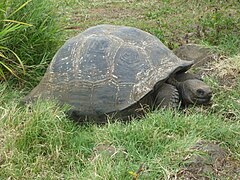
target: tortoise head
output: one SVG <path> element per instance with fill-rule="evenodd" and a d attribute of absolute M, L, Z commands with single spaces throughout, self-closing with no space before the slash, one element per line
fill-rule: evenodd
<path fill-rule="evenodd" d="M 212 92 L 209 86 L 207 85 L 202 81 L 198 79 L 189 79 L 179 83 L 178 88 L 183 105 L 194 104 L 199 104 L 199 105 L 203 104 L 207 104 L 209 103 L 212 96 Z"/>

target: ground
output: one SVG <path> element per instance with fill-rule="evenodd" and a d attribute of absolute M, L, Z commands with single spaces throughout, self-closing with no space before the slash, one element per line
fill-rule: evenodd
<path fill-rule="evenodd" d="M 99 24 L 112 24 L 133 26 L 154 34 L 167 46 L 173 50 L 182 45 L 193 43 L 205 45 L 215 56 L 191 71 L 200 73 L 205 82 L 211 86 L 214 92 L 212 104 L 206 107 L 191 107 L 182 111 L 162 110 L 148 113 L 141 119 L 127 123 L 115 122 L 100 126 L 96 125 L 77 126 L 64 115 L 67 108 L 61 108 L 53 102 L 38 102 L 32 107 L 24 107 L 19 105 L 19 101 L 27 92 L 13 90 L 6 84 L 1 84 L 0 93 L 0 117 L 1 121 L 0 132 L 0 178 L 6 179 L 140 179 L 238 179 L 240 159 L 239 155 L 240 149 L 240 101 L 239 97 L 240 83 L 239 28 L 238 23 L 240 6 L 236 1 L 203 1 L 165 0 L 161 1 L 133 0 L 78 0 L 56 2 L 56 6 L 59 20 L 64 36 L 63 42 L 67 39 L 92 26 Z"/>
<path fill-rule="evenodd" d="M 80 31 L 97 24 L 101 24 L 108 23 L 113 24 L 128 25 L 137 27 L 155 34 L 161 39 L 164 39 L 166 45 L 170 48 L 175 48 L 184 44 L 191 43 L 198 43 L 200 38 L 207 35 L 205 34 L 203 25 L 201 28 L 201 18 L 203 19 L 204 15 L 218 9 L 220 7 L 199 2 L 198 6 L 203 6 L 200 8 L 194 7 L 195 5 L 188 3 L 184 3 L 181 1 L 173 1 L 172 4 L 168 1 L 159 2 L 157 1 L 104 1 L 106 2 L 98 1 L 88 1 L 83 7 L 81 12 L 79 8 L 75 9 L 71 9 L 72 13 L 69 13 L 69 20 L 66 29 L 71 29 L 78 30 L 69 34 L 76 34 Z M 239 67 L 233 66 L 231 64 L 225 57 L 223 58 L 216 52 L 212 53 L 210 48 L 205 48 L 211 53 L 210 57 L 205 59 L 199 66 L 197 70 L 203 76 L 214 76 L 218 78 L 219 86 L 223 88 L 234 88 L 237 84 L 239 80 Z M 192 178 L 197 178 L 203 172 L 196 169 L 199 168 L 204 168 L 208 162 L 201 158 L 198 160 L 201 165 L 195 163 L 193 167 L 188 166 L 177 173 L 177 177 Z M 228 157 L 220 157 L 222 153 L 218 153 L 220 146 L 214 146 L 212 151 L 216 151 L 215 153 L 219 154 L 219 159 L 223 160 L 226 162 L 217 165 L 217 169 L 227 169 L 226 175 L 230 177 L 233 174 L 239 173 L 239 168 L 236 172 L 231 170 L 237 167 L 236 166 L 237 162 Z M 174 16 L 178 16 L 181 12 L 176 13 L 176 11 L 185 11 L 187 5 L 188 13 L 184 13 L 182 16 L 171 18 Z M 205 174 L 215 174 L 217 177 L 217 172 L 212 170 L 206 170 Z M 229 13 L 235 14 L 236 12 L 233 7 Z M 215 162 L 211 162 L 211 166 L 215 167 Z M 228 112 L 224 116 L 228 116 L 232 113 Z M 238 56 L 236 61 L 240 60 Z M 236 116 L 234 113 L 230 116 Z M 206 9 L 203 13 L 202 9 Z M 185 28 L 189 28 L 186 32 Z M 162 5 L 165 8 L 161 8 Z M 203 55 L 206 52 L 202 52 Z M 193 52 L 192 54 L 189 56 L 193 56 Z M 178 6 L 178 8 L 173 8 Z M 194 18 L 189 18 L 191 16 Z"/>

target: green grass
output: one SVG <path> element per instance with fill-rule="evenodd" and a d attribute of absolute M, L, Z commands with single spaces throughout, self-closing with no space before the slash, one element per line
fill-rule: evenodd
<path fill-rule="evenodd" d="M 61 108 L 52 102 L 37 102 L 31 109 L 18 105 L 18 97 L 22 96 L 17 92 L 13 92 L 9 93 L 9 87 L 1 86 L 2 90 L 1 102 L 3 105 L 0 110 L 1 118 L 0 128 L 1 146 L 0 153 L 1 163 L 0 175 L 2 180 L 10 177 L 14 179 L 32 179 L 36 177 L 45 179 L 72 178 L 101 179 L 100 177 L 108 179 L 132 179 L 131 171 L 136 171 L 143 162 L 147 168 L 142 175 L 143 179 L 163 177 L 167 178 L 170 175 L 176 173 L 179 169 L 179 164 L 186 155 L 190 152 L 190 148 L 199 140 L 209 140 L 217 142 L 221 142 L 221 146 L 230 149 L 234 157 L 239 158 L 240 144 L 240 126 L 239 121 L 226 121 L 223 116 L 216 113 L 207 113 L 204 111 L 194 112 L 197 110 L 191 109 L 186 115 L 180 112 L 162 111 L 148 114 L 145 118 L 127 123 L 110 123 L 101 126 L 93 125 L 78 126 L 65 117 L 64 111 L 67 108 Z M 111 157 L 103 154 L 95 156 L 93 150 L 95 146 L 102 143 L 112 145 L 117 149 L 118 153 Z"/>
<path fill-rule="evenodd" d="M 157 36 L 166 45 L 171 49 L 173 49 L 186 42 L 208 44 L 215 47 L 217 49 L 222 53 L 228 55 L 235 55 L 239 53 L 240 39 L 240 24 L 239 20 L 240 8 L 240 4 L 234 0 L 227 1 L 229 2 L 215 0 L 211 1 L 207 0 L 203 1 L 184 1 L 180 0 L 166 1 L 159 1 L 155 0 L 148 2 L 143 0 L 137 1 L 102 1 L 98 0 L 94 1 L 82 1 L 72 0 L 61 4 L 59 8 L 63 12 L 62 21 L 64 28 L 68 29 L 67 37 L 71 36 L 89 27 L 99 24 L 107 23 L 133 26 L 149 32 Z"/>
<path fill-rule="evenodd" d="M 27 84 L 30 82 L 36 84 L 36 79 L 41 76 L 46 68 L 48 63 L 52 58 L 59 46 L 59 42 L 61 42 L 61 37 L 59 32 L 60 28 L 57 22 L 56 15 L 53 2 L 46 0 L 36 0 L 32 1 L 20 0 L 5 0 L 0 3 L 0 38 L 1 36 L 0 46 L 6 47 L 11 50 L 6 50 L 2 52 L 7 58 L 3 59 L 0 55 L 0 62 L 6 63 L 6 66 L 11 68 L 11 73 L 20 77 Z M 5 79 L 10 79 L 9 75 L 3 66 L 0 65 L 0 72 L 1 68 L 6 77 Z M 19 67 L 19 60 L 27 71 L 23 73 Z M 24 23 L 15 23 L 15 21 Z M 11 53 L 11 52 L 12 50 L 15 54 Z M 27 22 L 28 26 L 25 26 Z M 0 81 L 2 80 L 0 76 Z M 4 21 L 9 20 L 11 21 Z"/>
<path fill-rule="evenodd" d="M 198 142 L 202 140 L 219 143 L 221 147 L 227 150 L 232 161 L 240 164 L 240 105 L 239 94 L 240 90 L 239 21 L 239 5 L 234 1 L 185 1 L 181 0 L 167 1 L 147 1 L 143 0 L 129 1 L 72 0 L 70 1 L 48 1 L 56 3 L 50 8 L 57 13 L 58 21 L 66 39 L 94 25 L 106 23 L 134 26 L 154 34 L 170 48 L 175 48 L 187 41 L 205 44 L 223 54 L 233 58 L 220 59 L 206 69 L 205 82 L 212 87 L 214 94 L 212 106 L 206 107 L 192 107 L 183 111 L 162 110 L 149 113 L 140 120 L 134 120 L 128 123 L 112 122 L 99 126 L 95 124 L 77 125 L 70 120 L 64 113 L 69 107 L 60 107 L 54 102 L 40 101 L 32 106 L 23 106 L 19 102 L 27 92 L 14 87 L 11 82 L 0 83 L 0 179 L 114 179 L 133 179 L 133 173 L 144 163 L 145 168 L 138 179 L 166 179 L 182 170 L 181 164 L 185 158 L 194 153 L 191 148 Z M 53 49 L 59 47 L 54 45 L 56 36 L 55 30 L 41 32 L 37 25 L 28 30 L 26 37 L 18 36 L 22 38 L 23 43 L 12 47 L 20 50 L 20 55 L 28 57 L 28 73 L 33 75 L 29 83 L 34 84 L 41 79 L 41 75 L 47 65 L 47 61 L 53 54 Z M 48 12 L 42 7 L 30 16 L 35 18 L 17 19 L 32 24 L 45 24 L 38 20 L 40 12 Z M 100 144 L 110 145 L 116 149 L 116 153 L 111 156 L 106 152 L 96 152 L 96 148 Z M 229 171 L 222 178 L 237 179 L 239 174 Z M 48 14 L 42 18 L 51 24 L 52 19 L 48 19 Z M 214 175 L 210 173 L 208 177 L 214 179 Z M 30 46 L 33 41 L 35 46 Z M 31 43 L 26 42 L 29 38 Z M 39 46 L 43 43 L 44 47 Z M 30 51 L 21 51 L 25 49 Z"/>
<path fill-rule="evenodd" d="M 24 22 L 14 20 L 9 18 L 20 11 L 21 11 L 21 9 L 25 7 L 30 1 L 27 2 L 15 7 L 9 14 L 8 10 L 6 10 L 10 7 L 6 5 L 10 1 L 4 1 L 0 3 L 0 19 L 1 17 L 0 26 L 0 80 L 4 79 L 5 81 L 6 79 L 6 72 L 7 72 L 16 77 L 19 78 L 18 74 L 21 72 L 21 73 L 25 74 L 25 69 L 22 61 L 19 57 L 13 50 L 8 47 L 10 46 L 9 39 L 10 39 L 13 32 L 16 33 L 33 25 L 31 25 Z M 17 71 L 19 73 L 17 73 L 13 71 Z"/>

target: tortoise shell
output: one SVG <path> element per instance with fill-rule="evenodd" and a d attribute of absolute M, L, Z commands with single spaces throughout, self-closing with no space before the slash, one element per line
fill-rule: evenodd
<path fill-rule="evenodd" d="M 156 84 L 160 85 L 163 82 L 172 74 L 178 71 L 183 71 L 189 68 L 193 62 L 189 61 L 183 61 L 176 56 L 156 37 L 146 32 L 132 27 L 108 25 L 99 25 L 90 28 L 69 40 L 58 50 L 39 85 L 33 89 L 31 93 L 25 98 L 25 101 L 30 101 L 36 98 L 57 98 L 60 102 L 69 104 L 76 111 L 82 115 L 91 115 L 104 114 L 123 110 L 137 102 L 153 90 Z"/>

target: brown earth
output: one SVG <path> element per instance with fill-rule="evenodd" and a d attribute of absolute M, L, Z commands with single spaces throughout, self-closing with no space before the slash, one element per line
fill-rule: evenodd
<path fill-rule="evenodd" d="M 182 162 L 183 163 L 179 166 L 181 167 L 177 174 L 171 177 L 173 178 L 170 179 L 184 179 L 188 180 L 193 179 L 205 180 L 210 179 L 236 179 L 240 177 L 240 170 L 239 161 L 234 160 L 230 155 L 229 151 L 223 148 L 218 144 L 212 142 L 208 142 L 200 141 L 195 146 L 190 149 L 190 153 L 187 156 Z"/>

